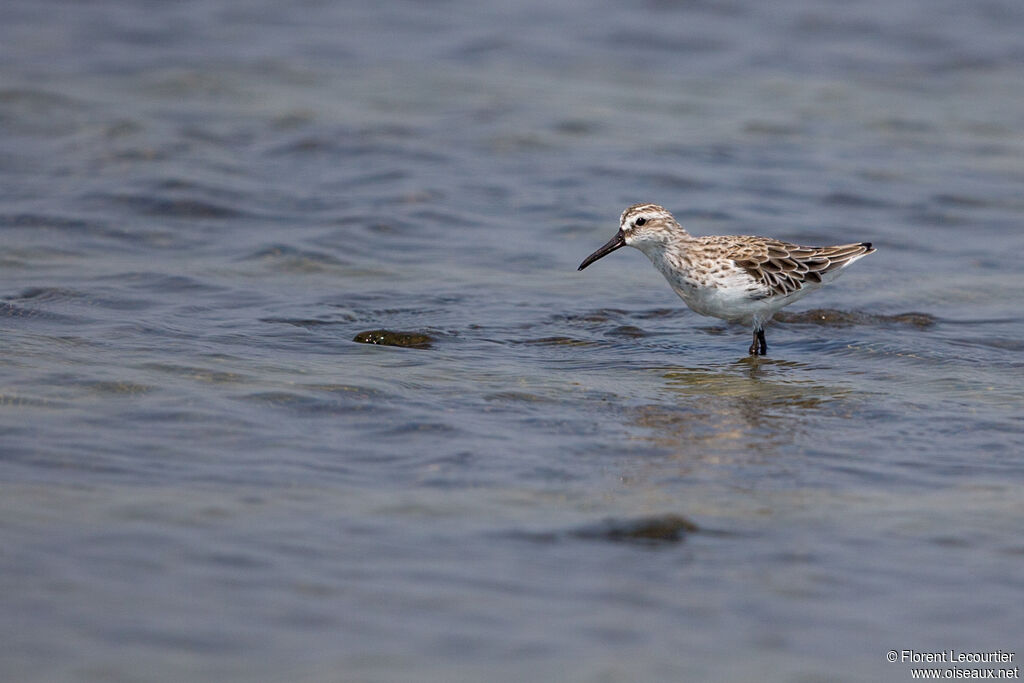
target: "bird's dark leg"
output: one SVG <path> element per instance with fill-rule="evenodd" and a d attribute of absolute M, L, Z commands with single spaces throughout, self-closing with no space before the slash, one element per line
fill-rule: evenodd
<path fill-rule="evenodd" d="M 753 356 L 766 355 L 767 347 L 763 327 L 755 327 L 753 331 L 753 338 L 752 343 L 749 349 L 749 354 Z"/>

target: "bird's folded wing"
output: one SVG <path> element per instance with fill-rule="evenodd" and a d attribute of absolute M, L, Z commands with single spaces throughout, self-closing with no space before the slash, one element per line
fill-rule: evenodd
<path fill-rule="evenodd" d="M 874 251 L 869 243 L 858 243 L 826 247 L 813 247 L 801 246 L 768 238 L 746 237 L 729 245 L 727 256 L 756 280 L 769 288 L 774 295 L 785 295 L 800 290 L 807 284 L 820 283 L 824 274 L 843 267 L 855 258 Z"/>

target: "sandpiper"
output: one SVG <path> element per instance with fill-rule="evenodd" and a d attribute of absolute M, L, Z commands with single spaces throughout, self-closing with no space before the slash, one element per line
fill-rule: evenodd
<path fill-rule="evenodd" d="M 692 310 L 702 315 L 752 325 L 753 340 L 749 350 L 750 355 L 765 355 L 767 350 L 764 327 L 774 313 L 834 279 L 849 265 L 860 258 L 875 251 L 868 242 L 822 247 L 802 246 L 760 236 L 692 236 L 679 224 L 668 210 L 657 204 L 635 204 L 621 214 L 619 229 L 615 236 L 583 261 L 577 270 L 582 270 L 595 261 L 624 246 L 635 247 L 644 253 L 665 277 L 672 288 Z"/>

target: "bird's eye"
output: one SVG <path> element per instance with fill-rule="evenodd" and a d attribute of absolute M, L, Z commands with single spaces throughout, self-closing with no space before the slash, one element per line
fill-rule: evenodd
<path fill-rule="evenodd" d="M 642 226 L 647 223 L 647 219 L 643 217 L 642 217 L 635 219 L 634 225 L 638 227 Z"/>

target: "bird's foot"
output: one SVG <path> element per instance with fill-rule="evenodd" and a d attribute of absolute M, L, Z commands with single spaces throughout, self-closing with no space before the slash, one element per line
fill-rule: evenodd
<path fill-rule="evenodd" d="M 749 354 L 752 356 L 762 356 L 766 355 L 767 347 L 763 329 L 755 329 L 752 343 L 749 349 Z"/>

